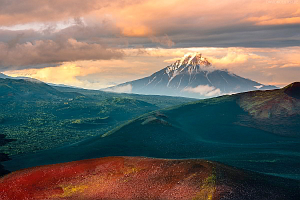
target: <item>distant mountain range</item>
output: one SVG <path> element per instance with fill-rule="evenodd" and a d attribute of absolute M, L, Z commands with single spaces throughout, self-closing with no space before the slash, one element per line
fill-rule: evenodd
<path fill-rule="evenodd" d="M 151 94 L 188 97 L 195 98 L 204 98 L 218 96 L 225 94 L 236 93 L 257 90 L 277 89 L 277 86 L 266 85 L 241 77 L 228 71 L 214 68 L 208 60 L 198 53 L 189 53 L 179 60 L 178 60 L 172 64 L 148 77 L 128 82 L 112 87 L 105 89 L 109 91 L 124 92 L 128 92 L 140 94 Z"/>
<path fill-rule="evenodd" d="M 13 78 L 2 73 L 0 73 L 0 78 L 6 79 L 7 78 Z"/>
<path fill-rule="evenodd" d="M 2 73 L 0 73 L 0 78 L 5 79 L 14 79 L 18 80 L 21 79 L 32 80 L 38 82 L 42 82 L 40 81 L 37 79 L 36 79 L 29 77 L 25 77 L 21 76 L 15 77 L 8 76 Z"/>
<path fill-rule="evenodd" d="M 8 101 L 9 100 L 18 101 L 31 100 L 29 101 L 36 100 L 40 100 L 61 99 L 74 98 L 79 97 L 84 95 L 74 92 L 69 92 L 67 93 L 61 92 L 57 90 L 51 86 L 38 80 L 29 78 L 30 79 L 14 78 L 15 79 L 9 78 L 0 78 L 0 100 Z"/>
<path fill-rule="evenodd" d="M 39 80 L 34 78 L 28 77 L 21 77 L 23 76 L 14 77 L 8 76 L 2 73 L 0 73 L 0 79 L 13 79 L 18 80 L 22 79 L 25 80 L 29 80 L 39 82 L 43 82 Z M 78 87 L 66 85 L 64 84 L 59 84 L 49 83 L 45 83 L 51 86 L 63 87 L 78 88 Z"/>

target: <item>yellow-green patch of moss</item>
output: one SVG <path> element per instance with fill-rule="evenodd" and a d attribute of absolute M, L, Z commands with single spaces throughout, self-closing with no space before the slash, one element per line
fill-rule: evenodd
<path fill-rule="evenodd" d="M 211 175 L 204 180 L 200 190 L 196 195 L 196 196 L 191 199 L 193 200 L 212 200 L 213 198 L 213 196 L 216 190 L 216 175 L 214 170 Z"/>
<path fill-rule="evenodd" d="M 60 187 L 63 189 L 63 195 L 62 193 L 61 197 L 69 197 L 75 194 L 85 192 L 83 191 L 89 187 L 85 185 L 67 185 L 69 186 L 64 186 Z"/>
<path fill-rule="evenodd" d="M 73 121 L 72 120 L 72 124 L 80 124 L 81 123 L 81 119 L 77 119 Z"/>

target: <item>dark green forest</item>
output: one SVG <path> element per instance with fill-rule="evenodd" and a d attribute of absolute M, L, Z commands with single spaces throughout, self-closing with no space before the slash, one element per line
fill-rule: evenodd
<path fill-rule="evenodd" d="M 193 101 L 193 99 L 157 96 L 148 96 L 128 94 L 121 94 L 98 91 L 61 87 L 53 87 L 41 82 L 37 82 L 25 80 L 0 79 L 0 125 L 1 135 L 0 152 L 10 155 L 15 155 L 29 153 L 52 148 L 67 144 L 74 143 L 93 136 L 100 135 L 125 122 L 142 114 L 155 110 L 187 102 Z"/>

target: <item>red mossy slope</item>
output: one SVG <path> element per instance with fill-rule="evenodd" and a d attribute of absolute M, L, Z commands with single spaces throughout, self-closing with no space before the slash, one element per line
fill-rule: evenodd
<path fill-rule="evenodd" d="M 87 200 L 92 199 L 212 199 L 273 199 L 281 199 L 290 195 L 284 189 L 265 183 L 263 177 L 257 176 L 252 179 L 253 174 L 244 172 L 212 162 L 201 160 L 175 160 L 155 159 L 136 157 L 110 157 L 104 158 L 79 161 L 62 164 L 51 165 L 38 167 L 17 171 L 5 176 L 0 179 L 0 200 L 57 199 Z M 296 194 L 293 194 L 289 199 L 293 199 Z M 290 192 L 294 193 L 292 189 Z"/>

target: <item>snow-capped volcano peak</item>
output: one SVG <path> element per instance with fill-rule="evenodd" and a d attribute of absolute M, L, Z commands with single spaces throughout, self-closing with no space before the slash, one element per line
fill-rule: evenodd
<path fill-rule="evenodd" d="M 187 66 L 188 65 L 194 65 L 192 66 L 199 65 L 211 65 L 207 60 L 206 58 L 202 57 L 202 54 L 200 53 L 186 53 L 182 58 L 178 60 L 170 66 L 177 66 L 178 68 L 183 65 Z"/>
<path fill-rule="evenodd" d="M 184 55 L 184 57 L 180 60 L 181 66 L 182 64 L 185 65 L 210 65 L 210 64 L 207 60 L 206 58 L 202 57 L 202 54 L 200 53 L 188 53 Z"/>
<path fill-rule="evenodd" d="M 170 76 L 176 76 L 178 73 L 187 72 L 190 74 L 193 73 L 198 73 L 201 71 L 213 71 L 214 69 L 211 65 L 211 64 L 206 58 L 202 57 L 202 54 L 200 53 L 187 53 L 180 59 L 176 61 L 172 64 L 166 68 L 166 73 Z"/>

